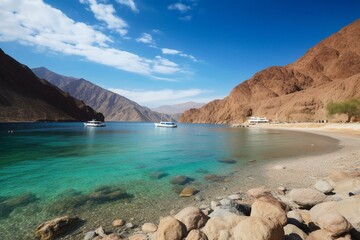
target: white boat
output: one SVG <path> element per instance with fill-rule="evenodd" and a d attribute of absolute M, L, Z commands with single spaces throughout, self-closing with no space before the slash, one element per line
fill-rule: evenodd
<path fill-rule="evenodd" d="M 160 127 L 171 128 L 176 128 L 177 126 L 177 124 L 173 122 L 161 122 L 159 123 L 154 123 L 156 127 Z"/>
<path fill-rule="evenodd" d="M 85 123 L 83 124 L 87 127 L 104 127 L 106 126 L 104 122 L 98 121 L 94 119 Z"/>

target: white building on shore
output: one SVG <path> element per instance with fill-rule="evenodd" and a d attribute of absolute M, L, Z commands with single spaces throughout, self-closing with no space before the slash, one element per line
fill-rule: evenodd
<path fill-rule="evenodd" d="M 248 123 L 250 124 L 263 123 L 269 123 L 269 120 L 265 117 L 251 117 L 248 119 Z"/>

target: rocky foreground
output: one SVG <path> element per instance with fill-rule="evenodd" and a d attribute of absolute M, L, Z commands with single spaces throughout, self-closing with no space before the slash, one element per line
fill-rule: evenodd
<path fill-rule="evenodd" d="M 161 218 L 159 223 L 146 223 L 141 226 L 136 226 L 122 219 L 116 219 L 112 224 L 120 229 L 114 233 L 107 232 L 101 227 L 83 234 L 83 240 L 116 240 L 120 239 L 137 240 L 216 240 L 224 240 L 228 239 L 241 240 L 341 240 L 360 239 L 360 169 L 355 169 L 351 171 L 338 171 L 331 173 L 327 178 L 317 181 L 312 188 L 303 188 L 287 189 L 283 187 L 279 187 L 276 192 L 272 192 L 264 186 L 251 189 L 246 193 L 237 192 L 225 197 L 219 197 L 210 202 L 205 202 L 199 195 L 195 195 L 196 205 L 184 208 L 179 213 L 171 212 L 169 216 Z M 36 236 L 42 240 L 51 239 L 68 233 L 81 223 L 80 218 L 66 216 L 43 223 L 36 228 Z"/>

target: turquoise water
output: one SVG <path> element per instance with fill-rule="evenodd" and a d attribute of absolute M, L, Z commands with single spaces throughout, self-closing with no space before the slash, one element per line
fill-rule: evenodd
<path fill-rule="evenodd" d="M 211 186 L 205 175 L 212 174 L 227 176 L 244 167 L 249 160 L 264 161 L 307 154 L 315 154 L 334 150 L 337 142 L 331 139 L 311 134 L 293 132 L 257 129 L 230 128 L 224 125 L 180 124 L 178 128 L 173 129 L 155 128 L 152 123 L 107 123 L 106 128 L 85 128 L 82 123 L 32 123 L 0 124 L 0 231 L 11 235 L 18 234 L 17 239 L 30 238 L 29 232 L 44 220 L 67 213 L 82 215 L 90 218 L 87 214 L 100 206 L 117 207 L 119 212 L 123 205 L 139 201 L 153 203 L 155 198 L 161 206 L 160 198 L 178 198 L 178 191 L 183 186 L 170 183 L 173 176 L 185 175 L 190 178 L 188 183 L 203 188 Z M 24 225 L 20 229 L 14 228 L 14 222 Z"/>

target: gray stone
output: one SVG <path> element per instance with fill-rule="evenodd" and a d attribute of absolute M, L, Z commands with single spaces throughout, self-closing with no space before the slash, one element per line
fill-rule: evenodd
<path fill-rule="evenodd" d="M 220 200 L 220 204 L 224 206 L 230 206 L 232 202 L 230 199 L 225 199 L 227 198 Z"/>
<path fill-rule="evenodd" d="M 90 231 L 86 233 L 84 237 L 84 240 L 90 240 L 94 238 L 96 234 L 95 233 L 94 231 Z"/>

